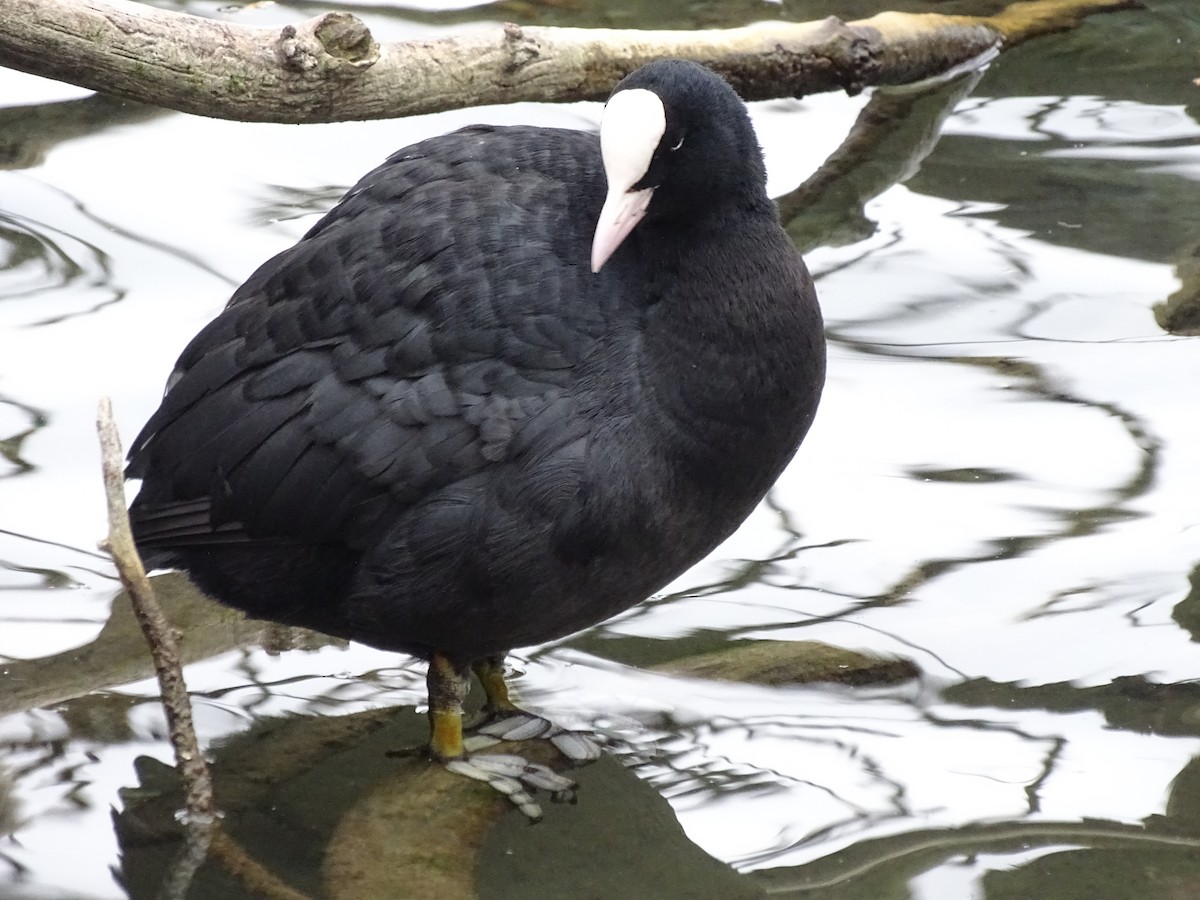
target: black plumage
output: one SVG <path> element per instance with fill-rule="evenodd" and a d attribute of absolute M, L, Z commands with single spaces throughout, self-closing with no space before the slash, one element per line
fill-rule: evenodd
<path fill-rule="evenodd" d="M 638 70 L 616 90 L 647 89 L 661 97 L 667 119 L 662 137 L 637 188 L 655 188 L 645 216 L 597 274 L 588 257 L 607 184 L 596 134 L 532 127 L 472 127 L 406 147 L 363 178 L 299 243 L 262 265 L 183 352 L 161 406 L 132 445 L 127 476 L 143 480 L 131 511 L 137 543 L 151 565 L 183 567 L 205 592 L 252 615 L 314 628 L 386 649 L 446 658 L 455 666 L 576 631 L 637 603 L 705 556 L 747 516 L 790 459 L 813 420 L 824 377 L 823 328 L 810 278 L 767 196 L 762 158 L 743 105 L 723 81 L 697 65 L 667 61 Z"/>

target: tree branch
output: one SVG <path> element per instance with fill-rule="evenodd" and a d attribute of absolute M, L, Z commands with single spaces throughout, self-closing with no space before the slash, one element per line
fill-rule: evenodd
<path fill-rule="evenodd" d="M 493 103 L 603 99 L 622 75 L 651 60 L 669 56 L 695 60 L 718 70 L 748 101 L 841 89 L 854 93 L 870 85 L 905 83 L 942 73 L 1008 43 L 1071 27 L 1091 13 L 1138 7 L 1138 0 L 1038 0 L 1014 5 L 991 18 L 890 13 L 847 24 L 835 18 L 809 23 L 774 22 L 724 30 L 659 31 L 503 26 L 430 41 L 378 44 L 364 23 L 347 13 L 328 13 L 283 30 L 239 25 L 158 9 L 125 0 L 0 0 L 0 64 L 130 100 L 218 118 L 296 123 L 388 118 Z"/>

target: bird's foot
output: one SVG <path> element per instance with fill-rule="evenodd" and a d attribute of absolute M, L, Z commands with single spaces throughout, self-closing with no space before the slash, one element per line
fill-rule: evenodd
<path fill-rule="evenodd" d="M 575 802 L 575 782 L 556 773 L 547 766 L 532 763 L 520 756 L 499 754 L 474 754 L 444 761 L 443 765 L 450 772 L 483 782 L 506 797 L 533 823 L 542 819 L 542 811 L 530 790 L 541 789 L 549 791 L 553 802 Z"/>
<path fill-rule="evenodd" d="M 489 714 L 482 722 L 469 729 L 470 733 L 464 740 L 464 747 L 469 750 L 476 750 L 491 746 L 503 741 L 513 742 L 536 739 L 548 740 L 569 760 L 576 763 L 592 762 L 599 758 L 602 751 L 600 745 L 591 734 L 583 731 L 565 729 L 546 718 L 517 708 L 511 708 Z"/>
<path fill-rule="evenodd" d="M 521 812 L 534 821 L 541 819 L 541 811 L 531 793 L 538 788 L 550 791 L 552 801 L 574 801 L 576 783 L 541 764 L 531 763 L 519 755 L 477 754 L 472 751 L 507 740 L 547 739 L 568 758 L 577 762 L 593 760 L 600 756 L 600 747 L 583 733 L 564 730 L 544 718 L 519 709 L 510 700 L 504 677 L 503 655 L 493 655 L 474 660 L 470 666 L 482 683 L 486 694 L 485 717 L 476 727 L 474 734 L 463 736 L 462 708 L 469 686 L 467 667 L 437 652 L 431 656 L 427 677 L 430 702 L 429 714 L 431 729 L 428 753 L 449 771 L 487 784 L 510 799 Z"/>
<path fill-rule="evenodd" d="M 541 821 L 542 811 L 532 793 L 539 789 L 549 791 L 552 803 L 574 803 L 576 799 L 576 782 L 557 773 L 547 766 L 532 762 L 519 755 L 511 754 L 465 753 L 457 757 L 442 758 L 428 745 L 388 750 L 385 755 L 394 758 L 425 757 L 439 763 L 449 772 L 485 783 L 506 797 L 532 822 Z M 487 738 L 478 746 L 490 746 L 499 742 L 496 738 Z"/>

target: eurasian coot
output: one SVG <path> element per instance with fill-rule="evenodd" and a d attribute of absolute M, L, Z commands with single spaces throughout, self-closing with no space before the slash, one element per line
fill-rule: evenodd
<path fill-rule="evenodd" d="M 303 626 L 430 660 L 431 755 L 463 769 L 462 702 L 472 667 L 483 681 L 492 711 L 510 710 L 500 666 L 508 649 L 561 637 L 641 602 L 711 551 L 743 521 L 788 463 L 812 422 L 825 378 L 822 321 L 809 275 L 767 196 L 762 156 L 743 102 L 721 78 L 697 64 L 666 60 L 642 67 L 619 83 L 606 106 L 600 135 L 561 129 L 475 126 L 406 147 L 366 176 L 295 245 L 261 266 L 182 353 L 160 407 L 132 444 L 127 475 L 143 482 L 131 509 L 135 538 L 149 565 L 184 568 L 203 591 L 249 615 Z"/>

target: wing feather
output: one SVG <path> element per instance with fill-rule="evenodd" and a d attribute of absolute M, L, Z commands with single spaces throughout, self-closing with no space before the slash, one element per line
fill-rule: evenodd
<path fill-rule="evenodd" d="M 182 355 L 161 406 L 132 445 L 128 474 L 144 480 L 131 511 L 139 542 L 173 547 L 246 540 L 341 541 L 364 547 L 399 515 L 432 503 L 422 518 L 443 528 L 462 522 L 462 488 L 489 467 L 519 464 L 518 455 L 578 440 L 567 425 L 576 411 L 571 370 L 602 337 L 609 311 L 587 268 L 588 235 L 572 231 L 578 215 L 548 215 L 548 210 L 598 207 L 603 194 L 594 136 L 558 130 L 474 128 L 425 142 L 394 156 L 364 179 L 295 246 L 262 265 L 234 295 L 224 313 L 198 334 Z M 566 474 L 547 481 L 546 497 L 566 491 Z M 435 547 L 452 538 L 439 532 L 426 536 Z M 457 484 L 456 502 L 436 499 Z M 560 146 L 558 153 L 537 149 L 548 142 Z"/>

